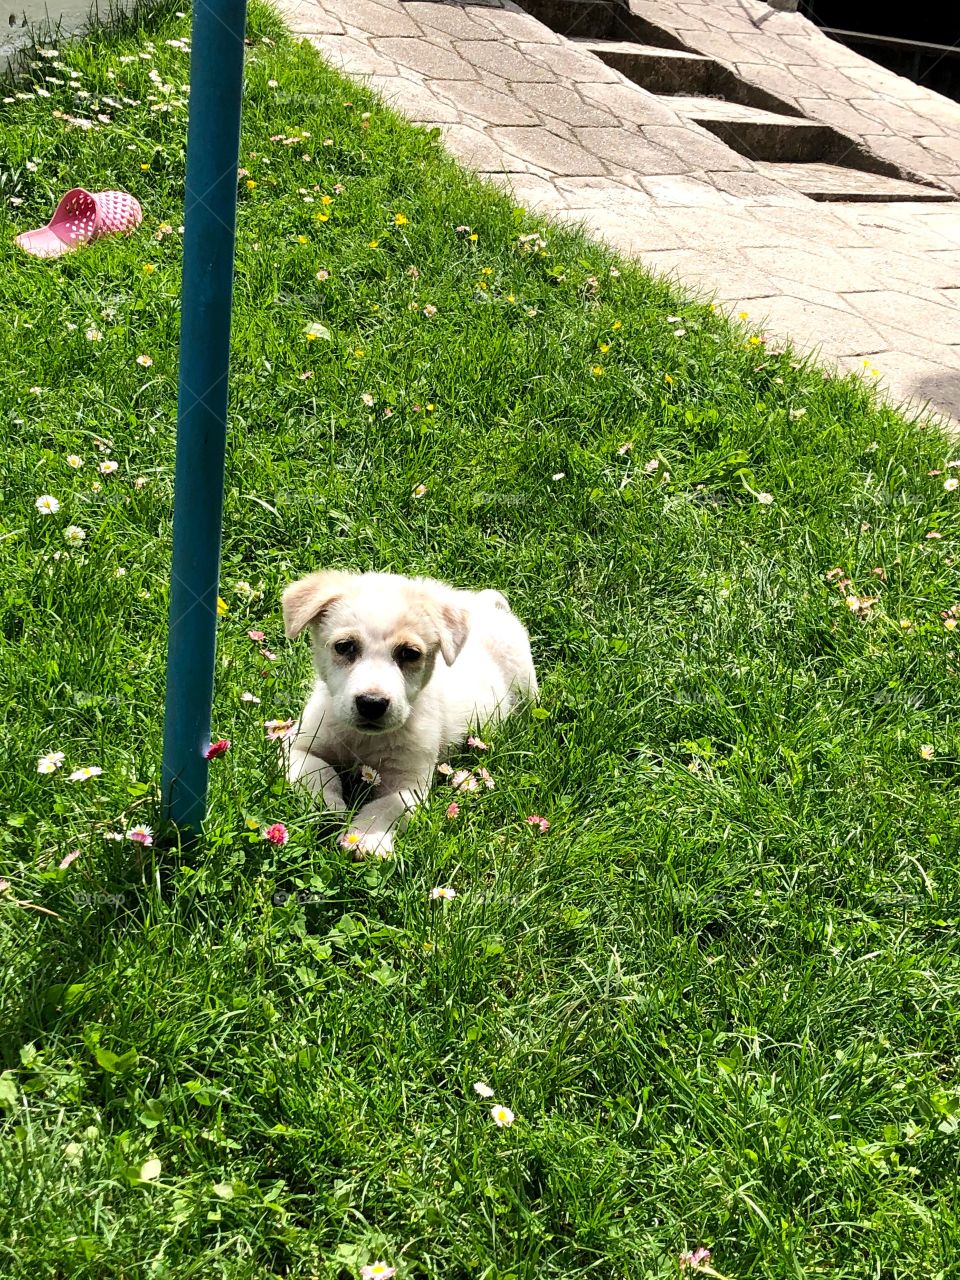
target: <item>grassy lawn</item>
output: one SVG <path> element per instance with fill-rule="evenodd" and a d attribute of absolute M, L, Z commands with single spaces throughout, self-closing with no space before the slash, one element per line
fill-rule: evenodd
<path fill-rule="evenodd" d="M 184 149 L 187 22 L 169 10 L 37 60 L 31 94 L 0 104 L 0 430 L 2 437 L 0 701 L 7 744 L 0 829 L 0 1269 L 3 1280 L 351 1277 L 381 1259 L 406 1280 L 678 1277 L 682 1252 L 704 1244 L 723 1277 L 944 1280 L 957 1274 L 960 1141 L 956 644 L 958 464 L 938 431 L 905 422 L 857 382 L 834 380 L 676 293 L 574 233 L 543 225 L 457 170 L 430 134 L 405 125 L 254 11 L 244 121 L 215 733 L 233 746 L 214 766 L 206 837 L 182 853 L 121 838 L 138 823 L 156 827 L 172 501 Z M 263 722 L 298 715 L 310 677 L 307 644 L 284 642 L 278 598 L 291 578 L 323 566 L 419 573 L 503 590 L 531 630 L 543 697 L 453 764 L 488 767 L 497 787 L 466 798 L 451 821 L 443 778 L 388 863 L 352 864 L 308 798 L 285 787 Z M 30 259 L 11 244 L 73 185 L 131 190 L 145 207 L 141 231 L 52 263 Z M 492 1123 L 493 1102 L 516 1113 L 512 1127 Z M 261 834 L 278 821 L 291 833 L 280 847 Z"/>

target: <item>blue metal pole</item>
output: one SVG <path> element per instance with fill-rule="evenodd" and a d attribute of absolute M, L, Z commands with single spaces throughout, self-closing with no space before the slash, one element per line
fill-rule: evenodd
<path fill-rule="evenodd" d="M 208 768 L 204 753 L 209 741 L 215 660 L 218 585 L 221 543 L 230 337 L 246 0 L 195 0 L 192 24 L 191 88 L 187 151 L 175 493 L 161 807 L 163 817 L 185 832 L 198 833 L 205 816 Z"/>

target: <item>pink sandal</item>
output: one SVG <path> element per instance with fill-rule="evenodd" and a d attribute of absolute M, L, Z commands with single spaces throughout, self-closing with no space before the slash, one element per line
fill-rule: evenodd
<path fill-rule="evenodd" d="M 45 227 L 25 232 L 16 237 L 16 244 L 33 256 L 44 258 L 58 257 L 105 235 L 134 230 L 142 220 L 141 206 L 135 198 L 125 192 L 106 191 L 93 194 L 81 188 L 75 188 L 64 195 L 50 221 Z"/>

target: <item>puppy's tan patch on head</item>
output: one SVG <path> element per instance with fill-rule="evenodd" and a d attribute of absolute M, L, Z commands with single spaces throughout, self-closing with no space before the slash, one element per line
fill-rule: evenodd
<path fill-rule="evenodd" d="M 311 623 L 320 621 L 329 608 L 348 590 L 351 580 L 351 574 L 333 570 L 314 573 L 290 585 L 283 593 L 282 602 L 285 630 L 288 638 L 294 639 Z"/>

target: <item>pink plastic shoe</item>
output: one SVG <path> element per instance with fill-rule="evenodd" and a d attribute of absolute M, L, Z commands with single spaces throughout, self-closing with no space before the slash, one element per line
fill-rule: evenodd
<path fill-rule="evenodd" d="M 81 188 L 75 188 L 64 195 L 50 221 L 45 227 L 25 232 L 16 237 L 16 244 L 32 255 L 42 258 L 58 257 L 105 235 L 131 231 L 139 225 L 142 219 L 141 206 L 135 198 L 125 192 L 106 191 L 93 194 Z"/>

